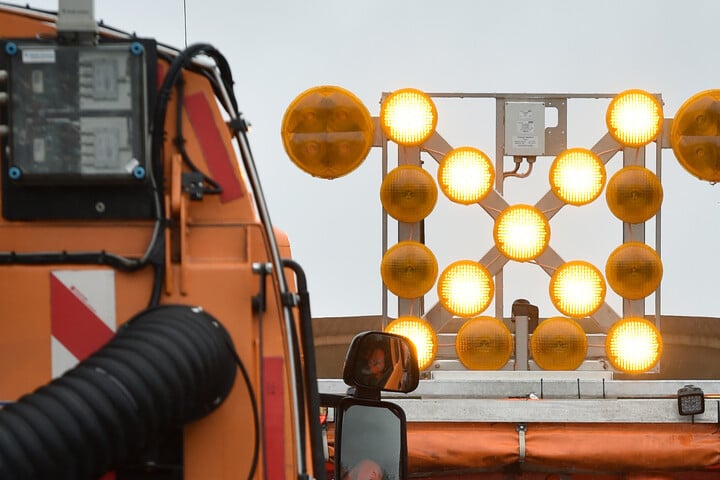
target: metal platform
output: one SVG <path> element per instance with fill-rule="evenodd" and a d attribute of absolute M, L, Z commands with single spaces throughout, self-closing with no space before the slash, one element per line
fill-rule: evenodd
<path fill-rule="evenodd" d="M 402 406 L 410 422 L 500 422 L 523 423 L 545 422 L 560 423 L 720 423 L 720 381 L 714 380 L 613 380 L 610 372 L 577 371 L 569 372 L 526 371 L 520 372 L 494 371 L 490 372 L 464 371 L 447 372 L 432 372 L 431 378 L 422 380 L 415 391 L 407 395 L 383 393 L 383 398 Z M 677 391 L 688 384 L 701 388 L 705 394 L 705 413 L 693 416 L 681 416 L 678 412 Z M 349 387 L 341 380 L 319 380 L 320 393 L 344 394 Z"/>

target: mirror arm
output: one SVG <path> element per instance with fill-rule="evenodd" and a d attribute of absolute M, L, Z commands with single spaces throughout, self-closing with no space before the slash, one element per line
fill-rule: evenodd
<path fill-rule="evenodd" d="M 381 390 L 379 389 L 356 387 L 352 387 L 347 390 L 348 395 L 356 398 L 377 401 L 381 401 Z"/>

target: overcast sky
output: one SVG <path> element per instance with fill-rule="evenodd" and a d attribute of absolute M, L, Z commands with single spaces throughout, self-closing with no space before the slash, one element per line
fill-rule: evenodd
<path fill-rule="evenodd" d="M 309 177 L 290 162 L 283 149 L 279 131 L 285 109 L 298 94 L 315 85 L 339 85 L 355 93 L 376 116 L 382 93 L 409 86 L 430 92 L 613 93 L 634 87 L 663 94 L 665 117 L 672 117 L 683 102 L 697 92 L 720 87 L 720 73 L 717 61 L 717 20 L 720 16 L 720 1 L 710 0 L 505 1 L 347 0 L 261 1 L 187 0 L 187 43 L 209 42 L 222 51 L 232 67 L 240 109 L 252 124 L 251 143 L 275 225 L 288 232 L 295 256 L 308 273 L 314 316 L 378 315 L 381 311 L 381 209 L 378 194 L 381 178 L 380 151 L 374 148 L 363 165 L 350 175 L 331 181 Z M 717 277 L 720 266 L 717 236 L 720 231 L 720 194 L 717 187 L 693 178 L 678 165 L 669 149 L 663 152 L 662 256 L 664 265 L 662 314 L 719 316 Z M 608 254 L 622 242 L 621 223 L 609 213 L 603 195 L 588 207 L 565 207 L 551 222 L 551 245 L 565 260 L 586 259 L 603 270 Z M 455 259 L 480 259 L 492 245 L 492 221 L 478 206 L 462 207 L 441 199 L 427 221 L 427 243 L 436 253 L 440 270 Z M 112 26 L 179 47 L 185 44 L 183 0 L 124 1 L 96 0 L 96 16 Z M 495 157 L 494 104 L 475 100 L 438 100 L 439 118 L 437 130 L 453 147 L 474 146 Z M 540 307 L 541 317 L 558 314 L 548 299 L 548 275 L 534 264 L 509 264 L 505 271 L 505 314 L 515 298 L 526 298 Z M 568 147 L 590 147 L 606 133 L 604 118 L 607 101 L 592 100 L 569 105 Z M 529 179 L 510 179 L 504 184 L 507 203 L 535 203 L 547 190 L 547 169 L 553 158 L 541 158 Z M 30 1 L 31 6 L 56 10 L 58 1 Z M 619 154 L 607 165 L 609 178 L 622 164 Z M 608 288 L 608 303 L 620 313 L 620 299 Z M 434 288 L 426 298 L 428 308 L 436 302 Z M 427 168 L 434 176 L 436 164 L 427 156 Z M 649 225 L 648 242 L 654 244 L 654 224 Z M 654 298 L 649 297 L 647 311 L 654 313 Z M 514 163 L 508 157 L 504 168 L 511 169 Z"/>

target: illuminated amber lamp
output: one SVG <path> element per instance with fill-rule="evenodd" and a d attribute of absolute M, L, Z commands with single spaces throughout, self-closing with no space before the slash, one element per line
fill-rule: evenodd
<path fill-rule="evenodd" d="M 403 165 L 394 169 L 387 174 L 381 185 L 380 194 L 382 204 L 389 215 L 401 222 L 412 223 L 418 222 L 428 216 L 434 208 L 437 198 L 437 187 L 431 174 L 426 171 L 421 167 L 412 165 Z"/>
<path fill-rule="evenodd" d="M 389 323 L 384 331 L 401 335 L 411 340 L 415 346 L 417 351 L 419 368 L 421 370 L 428 368 L 434 360 L 437 353 L 438 342 L 436 334 L 430 325 L 425 321 L 417 317 L 411 316 L 403 316 Z"/>
<path fill-rule="evenodd" d="M 619 295 L 624 298 L 634 300 L 645 298 L 659 287 L 663 272 L 662 262 L 656 251 L 644 243 L 638 242 L 628 242 L 616 248 L 609 256 L 605 268 L 607 281 L 611 288 Z"/>
<path fill-rule="evenodd" d="M 616 369 L 626 373 L 640 373 L 645 372 L 653 368 L 659 360 L 663 349 L 663 342 L 659 331 L 655 325 L 646 319 L 637 317 L 630 317 L 616 322 L 610 329 L 606 338 L 606 355 L 612 366 Z"/>
<path fill-rule="evenodd" d="M 399 297 L 411 299 L 422 296 L 432 288 L 437 277 L 438 269 L 437 261 L 431 250 L 422 243 L 410 241 L 402 241 L 389 249 L 385 254 L 381 262 L 381 276 L 384 283 L 391 292 Z"/>
<path fill-rule="evenodd" d="M 296 166 L 313 176 L 328 179 L 333 179 L 347 174 L 354 170 L 364 161 L 373 143 L 373 124 L 369 111 L 355 95 L 345 89 L 334 86 L 321 86 L 307 90 L 294 99 L 284 114 L 281 129 L 281 135 L 285 151 Z"/>
<path fill-rule="evenodd" d="M 533 260 L 543 253 L 549 244 L 550 234 L 550 228 L 548 220 L 537 208 L 521 204 L 508 207 L 496 218 L 493 231 L 494 242 L 499 251 L 508 258 L 520 262 Z"/>
<path fill-rule="evenodd" d="M 456 351 L 458 358 L 465 367 L 472 370 L 496 370 L 502 368 L 509 360 L 513 351 L 513 340 L 511 332 L 504 323 L 494 317 L 482 316 L 467 320 L 459 329 L 456 338 Z"/>
<path fill-rule="evenodd" d="M 495 172 L 491 161 L 485 153 L 473 147 L 461 147 L 452 150 L 443 158 L 439 165 L 437 175 L 439 185 L 444 194 L 453 202 L 466 205 L 476 203 L 486 197 L 492 188 L 495 180 Z"/>
<path fill-rule="evenodd" d="M 587 262 L 578 260 L 564 263 L 552 274 L 549 284 L 549 291 L 552 304 L 564 315 L 574 318 L 583 318 L 591 315 L 597 311 L 605 300 L 606 290 L 606 283 L 599 269 Z"/>
<path fill-rule="evenodd" d="M 687 171 L 698 178 L 710 182 L 720 182 L 720 90 L 708 90 L 694 95 L 683 104 L 676 113 L 670 133 L 670 142 L 676 158 Z"/>
<path fill-rule="evenodd" d="M 606 200 L 609 208 L 616 217 L 625 222 L 634 224 L 644 222 L 657 214 L 663 199 L 663 191 L 660 179 L 652 172 L 643 166 L 626 166 L 614 174 L 609 181 L 606 191 Z"/>
<path fill-rule="evenodd" d="M 455 315 L 462 317 L 470 317 L 480 314 L 489 306 L 494 294 L 494 282 L 488 270 L 480 263 L 467 260 L 461 260 L 451 264 L 444 269 L 439 278 L 437 287 L 439 300 L 446 310 Z"/>
<path fill-rule="evenodd" d="M 533 359 L 538 366 L 545 370 L 575 370 L 580 366 L 586 357 L 588 347 L 586 334 L 581 326 L 573 319 L 562 317 L 551 317 L 541 322 L 532 335 L 530 341 L 530 348 Z"/>
<path fill-rule="evenodd" d="M 423 92 L 412 88 L 404 88 L 391 93 L 382 102 L 380 112 L 380 125 L 386 137 L 402 146 L 416 146 L 422 144 L 434 133 L 437 123 L 437 109 L 431 98 Z"/>
<path fill-rule="evenodd" d="M 590 203 L 599 196 L 605 184 L 606 178 L 606 171 L 604 163 L 594 152 L 580 147 L 566 150 L 556 157 L 550 168 L 549 175 L 550 186 L 556 196 L 568 204 L 578 206 Z"/>
<path fill-rule="evenodd" d="M 610 135 L 623 146 L 636 148 L 646 145 L 655 139 L 662 128 L 663 119 L 663 111 L 661 102 L 653 95 L 645 91 L 637 89 L 632 89 L 620 93 L 613 98 L 608 107 L 606 115 L 606 122 Z"/>

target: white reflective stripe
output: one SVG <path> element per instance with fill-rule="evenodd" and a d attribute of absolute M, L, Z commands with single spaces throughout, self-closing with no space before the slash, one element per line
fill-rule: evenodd
<path fill-rule="evenodd" d="M 78 363 L 78 359 L 63 345 L 55 337 L 51 337 L 51 357 L 52 377 L 53 379 L 58 377 L 73 367 Z"/>
<path fill-rule="evenodd" d="M 98 269 L 94 270 L 56 270 L 51 272 L 52 276 L 79 300 L 79 304 L 92 313 L 93 321 L 99 321 L 113 332 L 116 332 L 115 291 L 115 272 L 110 269 Z M 52 378 L 56 378 L 75 366 L 80 360 L 59 339 L 51 334 L 51 370 Z M 72 332 L 73 337 L 77 340 L 83 339 L 84 331 Z M 56 308 L 63 309 L 51 296 L 51 311 Z M 89 345 L 90 338 L 79 342 L 93 348 L 97 345 Z M 53 317 L 52 321 L 56 321 Z"/>

